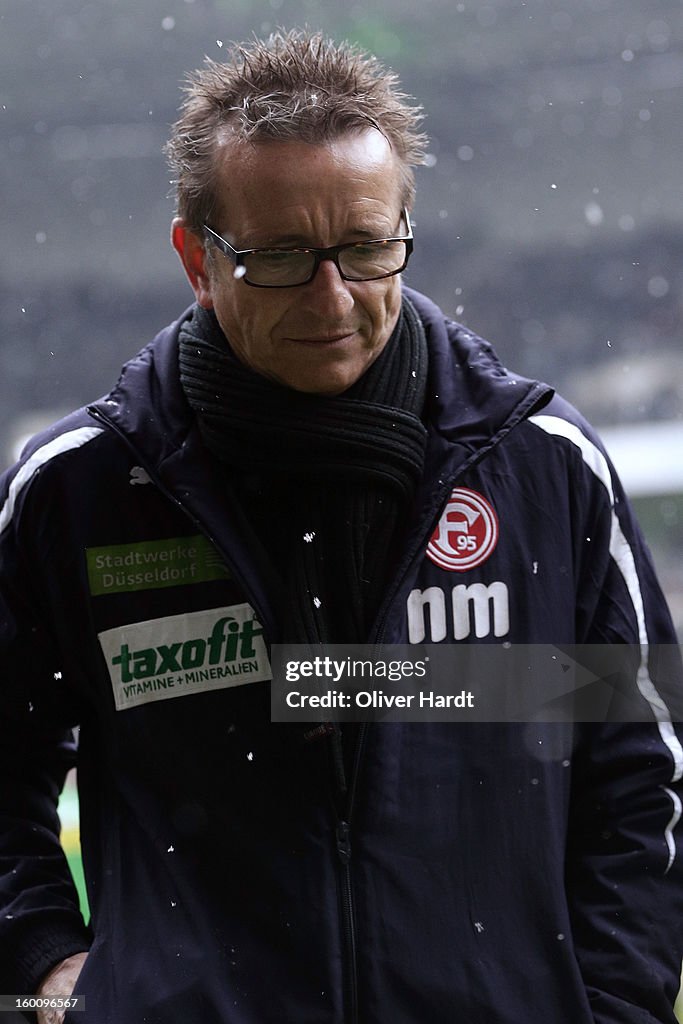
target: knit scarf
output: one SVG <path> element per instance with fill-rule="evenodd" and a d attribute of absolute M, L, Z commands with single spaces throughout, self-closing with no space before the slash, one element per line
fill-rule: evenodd
<path fill-rule="evenodd" d="M 362 643 L 368 640 L 390 577 L 423 466 L 426 432 L 420 418 L 426 389 L 427 353 L 424 329 L 412 304 L 404 296 L 397 325 L 381 354 L 357 382 L 340 396 L 330 397 L 299 392 L 265 378 L 238 361 L 212 312 L 197 306 L 180 333 L 180 371 L 182 387 L 197 420 L 204 443 L 226 469 L 226 484 L 241 507 L 247 542 L 265 552 L 272 577 L 266 582 L 279 597 L 277 612 L 282 641 L 292 643 Z"/>

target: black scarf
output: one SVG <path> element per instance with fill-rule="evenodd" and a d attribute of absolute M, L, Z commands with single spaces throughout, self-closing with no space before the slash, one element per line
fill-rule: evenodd
<path fill-rule="evenodd" d="M 264 547 L 273 568 L 272 588 L 280 595 L 279 615 L 282 640 L 292 643 L 361 643 L 367 641 L 390 575 L 423 466 L 426 431 L 420 418 L 424 402 L 427 370 L 427 351 L 423 327 L 412 304 L 404 296 L 397 326 L 380 356 L 351 388 L 335 397 L 306 394 L 270 381 L 241 363 L 233 354 L 213 313 L 197 307 L 179 335 L 181 383 L 208 449 L 226 466 L 226 478 L 240 505 L 252 536 L 247 539 Z"/>

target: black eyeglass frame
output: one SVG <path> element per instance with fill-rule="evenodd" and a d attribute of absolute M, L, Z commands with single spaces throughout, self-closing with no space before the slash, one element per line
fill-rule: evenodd
<path fill-rule="evenodd" d="M 408 231 L 407 235 L 351 242 L 325 248 L 307 247 L 265 247 L 237 250 L 220 235 L 204 223 L 203 228 L 205 238 L 212 243 L 227 257 L 235 263 L 236 268 L 245 266 L 245 258 L 250 255 L 261 252 L 305 253 L 314 255 L 314 263 L 311 273 L 306 279 L 295 284 L 260 284 L 250 281 L 246 275 L 246 269 L 240 280 L 251 287 L 266 288 L 284 288 L 297 287 L 310 283 L 314 278 L 322 261 L 331 259 L 343 280 L 359 283 L 366 281 L 383 280 L 402 272 L 405 268 L 413 251 L 413 231 L 408 210 L 405 206 L 402 213 Z M 399 242 L 404 242 L 406 248 L 404 261 L 400 267 L 389 273 L 375 277 L 359 279 L 347 276 L 339 264 L 339 253 L 352 247 L 379 242 Z"/>

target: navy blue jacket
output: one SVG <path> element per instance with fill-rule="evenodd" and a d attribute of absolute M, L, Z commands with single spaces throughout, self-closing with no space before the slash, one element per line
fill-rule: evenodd
<path fill-rule="evenodd" d="M 445 317 L 428 299 L 409 292 L 425 324 L 430 356 L 426 419 L 429 434 L 425 468 L 403 552 L 370 639 L 404 643 L 628 643 L 642 646 L 643 662 L 633 683 L 653 708 L 647 724 L 374 723 L 360 728 L 346 796 L 340 801 L 326 740 L 302 744 L 298 730 L 269 722 L 268 647 L 278 637 L 278 615 L 257 555 L 249 549 L 222 470 L 203 446 L 177 377 L 177 321 L 130 362 L 110 396 L 67 418 L 33 441 L 0 488 L 0 992 L 29 992 L 55 961 L 93 945 L 76 991 L 86 997 L 86 1013 L 67 1013 L 68 1024 L 585 1024 L 671 1024 L 682 949 L 683 898 L 676 835 L 683 750 L 667 705 L 673 680 L 654 678 L 647 664 L 648 644 L 675 644 L 672 626 L 638 529 L 607 459 L 587 424 L 546 386 L 507 373 L 486 343 Z M 77 725 L 82 850 L 93 922 L 85 929 L 58 840 L 55 799 L 75 752 L 71 729 Z"/>

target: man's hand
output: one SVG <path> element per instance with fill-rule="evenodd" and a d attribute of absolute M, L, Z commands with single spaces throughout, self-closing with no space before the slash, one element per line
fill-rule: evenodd
<path fill-rule="evenodd" d="M 70 996 L 74 991 L 77 979 L 83 967 L 88 954 L 84 952 L 69 957 L 54 967 L 45 977 L 39 986 L 36 995 L 41 996 Z M 62 1009 L 38 1009 L 37 1014 L 38 1024 L 62 1024 L 66 1011 Z"/>

